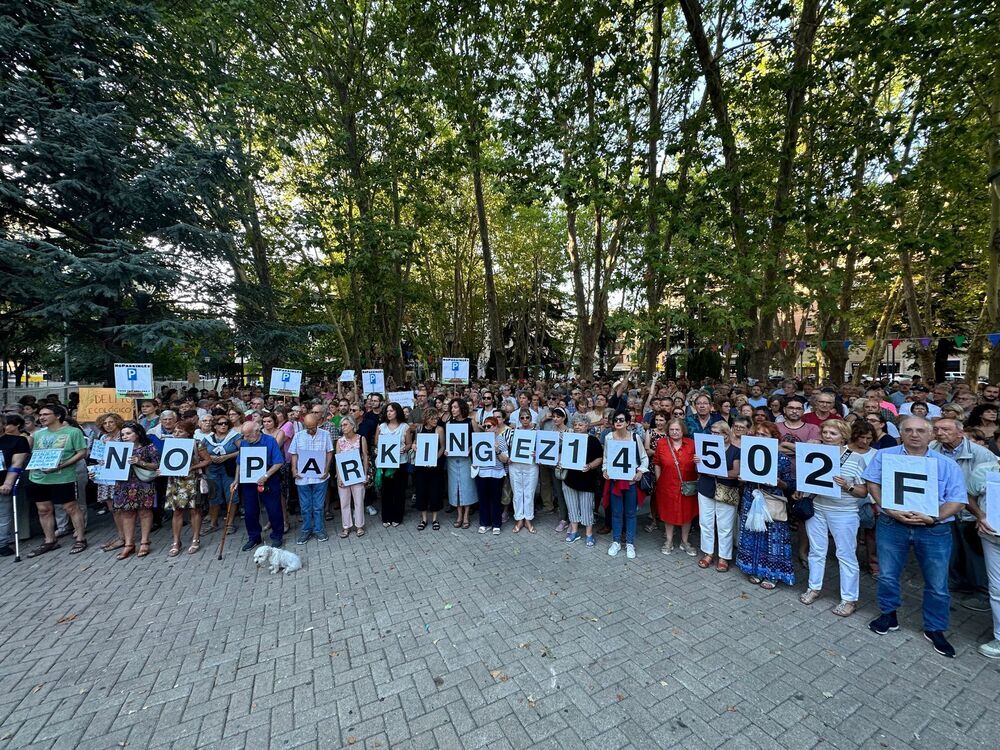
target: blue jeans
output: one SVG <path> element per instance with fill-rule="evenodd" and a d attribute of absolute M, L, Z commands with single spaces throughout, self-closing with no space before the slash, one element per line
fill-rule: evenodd
<path fill-rule="evenodd" d="M 266 484 L 263 493 L 257 493 L 257 484 L 239 484 L 239 494 L 244 504 L 245 516 L 245 523 L 250 541 L 260 541 L 262 536 L 262 530 L 259 519 L 259 504 L 263 503 L 271 526 L 270 533 L 270 539 L 274 545 L 282 542 L 284 527 L 284 519 L 280 499 L 280 479 L 274 475 Z"/>
<path fill-rule="evenodd" d="M 609 505 L 612 516 L 612 542 L 620 541 L 622 530 L 623 512 L 624 512 L 626 544 L 634 544 L 636 528 L 637 502 L 637 489 L 635 483 L 630 483 L 629 488 L 620 496 L 616 496 L 613 492 L 609 493 Z"/>
<path fill-rule="evenodd" d="M 924 631 L 948 630 L 950 611 L 950 595 L 948 587 L 949 567 L 952 549 L 952 535 L 951 524 L 941 524 L 929 527 L 902 524 L 881 513 L 879 518 L 876 538 L 880 571 L 877 581 L 877 603 L 882 614 L 896 611 L 901 606 L 900 580 L 912 546 L 925 583 L 922 605 Z"/>
<path fill-rule="evenodd" d="M 326 493 L 329 479 L 313 484 L 301 484 L 297 485 L 302 522 L 301 533 L 312 533 L 318 535 L 324 533 L 324 514 Z"/>

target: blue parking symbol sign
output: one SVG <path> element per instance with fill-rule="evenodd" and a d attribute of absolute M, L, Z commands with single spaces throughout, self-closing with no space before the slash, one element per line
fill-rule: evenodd
<path fill-rule="evenodd" d="M 131 367 L 126 369 L 127 376 L 127 380 L 132 381 L 137 381 L 137 369 Z"/>

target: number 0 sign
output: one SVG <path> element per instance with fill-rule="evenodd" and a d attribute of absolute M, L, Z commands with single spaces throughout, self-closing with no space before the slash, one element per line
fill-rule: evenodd
<path fill-rule="evenodd" d="M 776 486 L 778 479 L 778 441 L 773 438 L 743 436 L 741 440 L 740 467 L 740 479 L 770 486 Z"/>

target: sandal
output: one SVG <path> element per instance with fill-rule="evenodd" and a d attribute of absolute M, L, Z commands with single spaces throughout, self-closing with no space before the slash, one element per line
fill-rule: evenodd
<path fill-rule="evenodd" d="M 77 540 L 73 545 L 70 550 L 70 554 L 78 554 L 82 552 L 87 549 L 88 545 L 86 540 Z"/>
<path fill-rule="evenodd" d="M 220 527 L 218 524 L 210 524 L 208 527 L 202 530 L 202 533 L 209 534 L 219 531 Z"/>
<path fill-rule="evenodd" d="M 513 533 L 518 533 L 521 529 L 523 526 L 523 521 L 517 521 L 513 529 Z"/>
<path fill-rule="evenodd" d="M 533 534 L 538 533 L 536 529 L 533 525 L 529 524 L 528 523 L 527 528 L 527 529 L 529 533 Z"/>
<path fill-rule="evenodd" d="M 60 544 L 57 542 L 47 543 L 47 542 L 40 545 L 34 549 L 28 552 L 26 556 L 30 558 L 36 557 L 59 548 Z"/>
<path fill-rule="evenodd" d="M 425 529 L 427 525 L 427 521 L 426 520 L 422 520 L 418 523 L 417 527 L 417 531 L 421 531 Z"/>
<path fill-rule="evenodd" d="M 400 526 L 400 522 L 393 522 L 392 521 L 391 526 L 395 528 Z"/>
<path fill-rule="evenodd" d="M 383 526 L 384 528 L 388 528 L 390 527 L 390 523 L 388 522 L 383 522 Z"/>
<path fill-rule="evenodd" d="M 652 533 L 658 530 L 658 522 L 652 521 L 643 528 L 646 533 Z"/>
<path fill-rule="evenodd" d="M 175 557 L 179 555 L 181 546 L 179 542 L 174 542 L 171 546 L 168 552 L 168 557 Z"/>
<path fill-rule="evenodd" d="M 432 530 L 436 530 L 434 531 L 440 530 L 440 523 L 436 520 L 431 523 Z"/>
<path fill-rule="evenodd" d="M 349 537 L 350 530 L 348 529 L 342 529 L 340 533 L 339 534 L 339 538 L 345 539 Z M 359 537 L 360 535 L 360 529 L 359 531 Z"/>
<path fill-rule="evenodd" d="M 699 568 L 704 569 L 709 568 L 712 564 L 712 559 L 713 559 L 711 555 L 707 555 L 698 560 L 697 564 Z"/>
<path fill-rule="evenodd" d="M 124 560 L 131 556 L 131 555 L 135 550 L 135 544 L 125 544 L 122 550 L 116 557 L 117 560 Z"/>
<path fill-rule="evenodd" d="M 123 547 L 125 544 L 124 539 L 118 538 L 107 542 L 101 547 L 102 551 L 108 552 Z"/>
<path fill-rule="evenodd" d="M 776 584 L 773 582 L 768 580 L 764 580 L 759 584 L 762 589 L 767 590 L 773 590 L 776 588 Z"/>
<path fill-rule="evenodd" d="M 197 553 L 200 549 L 200 539 L 195 537 L 192 542 L 187 551 L 188 554 L 193 554 Z"/>
<path fill-rule="evenodd" d="M 359 528 L 356 533 L 356 536 L 360 538 L 364 536 L 366 532 L 364 528 Z"/>
<path fill-rule="evenodd" d="M 137 554 L 137 557 L 141 558 L 149 555 L 151 550 L 150 542 L 141 542 L 139 546 L 139 550 Z"/>
<path fill-rule="evenodd" d="M 453 527 L 457 529 L 462 527 L 462 522 L 458 520 L 457 520 L 453 523 Z"/>
<path fill-rule="evenodd" d="M 720 558 L 716 566 L 716 570 L 719 572 L 727 572 L 729 568 L 729 562 L 725 560 Z"/>
<path fill-rule="evenodd" d="M 750 575 L 752 576 L 748 576 L 748 579 L 751 584 L 758 585 L 762 583 L 762 579 L 756 576 Z"/>
<path fill-rule="evenodd" d="M 470 522 L 467 520 L 462 523 L 461 529 L 469 529 L 470 527 Z"/>

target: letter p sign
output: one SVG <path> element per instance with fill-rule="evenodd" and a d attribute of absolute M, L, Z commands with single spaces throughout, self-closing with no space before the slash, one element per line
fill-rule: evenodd
<path fill-rule="evenodd" d="M 126 368 L 126 376 L 128 381 L 137 381 L 138 377 L 137 373 L 137 369 L 133 367 L 128 367 L 130 368 Z"/>

